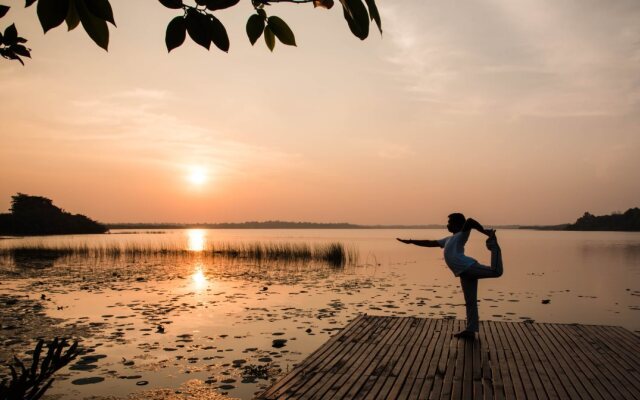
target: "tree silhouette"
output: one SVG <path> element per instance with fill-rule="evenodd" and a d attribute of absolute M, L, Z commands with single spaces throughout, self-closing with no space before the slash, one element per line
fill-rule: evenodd
<path fill-rule="evenodd" d="M 39 196 L 33 196 L 20 193 L 12 196 L 11 213 L 0 214 L 0 234 L 13 235 L 44 235 L 67 234 L 98 233 L 103 233 L 108 230 L 105 226 L 81 214 L 72 214 L 54 205 L 51 199 Z"/>
<path fill-rule="evenodd" d="M 623 213 L 614 213 L 610 215 L 606 215 L 596 216 L 586 211 L 583 216 L 577 219 L 575 223 L 571 224 L 566 227 L 567 230 L 585 231 L 640 231 L 640 208 L 635 207 L 629 209 Z"/>
<path fill-rule="evenodd" d="M 191 0 L 192 4 L 185 4 L 184 0 L 158 0 L 162 5 L 180 13 L 168 22 L 165 38 L 165 42 L 169 52 L 183 44 L 188 35 L 195 43 L 209 50 L 212 43 L 219 49 L 225 52 L 229 51 L 230 41 L 225 27 L 216 16 L 218 11 L 236 6 L 241 0 Z M 113 10 L 108 0 L 25 0 L 25 7 L 29 7 L 37 2 L 36 9 L 39 21 L 45 33 L 65 23 L 69 31 L 81 25 L 92 40 L 103 49 L 108 50 L 109 40 L 109 24 L 116 26 Z M 328 9 L 333 8 L 334 0 L 246 0 L 251 2 L 255 12 L 249 16 L 246 25 L 246 33 L 253 46 L 262 35 L 269 50 L 273 51 L 277 40 L 286 45 L 296 46 L 296 40 L 293 32 L 284 20 L 276 16 L 267 14 L 267 7 L 274 3 L 287 3 L 300 4 L 311 3 L 314 7 Z M 342 7 L 344 17 L 352 33 L 362 40 L 368 38 L 370 21 L 374 21 L 382 34 L 380 15 L 374 0 L 339 0 Z M 6 59 L 16 60 L 25 65 L 21 57 L 31 57 L 30 50 L 25 45 L 27 39 L 19 36 L 15 24 L 11 24 L 0 35 L 0 56 Z M 10 7 L 0 4 L 0 19 L 8 13 Z"/>

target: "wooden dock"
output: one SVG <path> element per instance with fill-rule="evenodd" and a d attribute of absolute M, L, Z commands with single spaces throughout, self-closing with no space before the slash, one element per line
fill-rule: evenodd
<path fill-rule="evenodd" d="M 498 322 L 482 321 L 479 335 L 473 341 L 453 338 L 451 334 L 463 328 L 463 321 L 406 317 L 384 317 L 360 315 L 289 373 L 260 395 L 258 399 L 544 399 L 640 399 L 640 337 L 620 327 L 566 324 Z"/>

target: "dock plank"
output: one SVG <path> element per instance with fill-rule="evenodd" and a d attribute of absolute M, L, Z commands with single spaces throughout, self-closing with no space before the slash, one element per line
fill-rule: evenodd
<path fill-rule="evenodd" d="M 374 358 L 370 368 L 365 376 L 363 376 L 364 382 L 359 388 L 357 392 L 354 396 L 350 397 L 352 399 L 360 399 L 365 397 L 370 391 L 375 384 L 379 376 L 381 370 L 383 370 L 387 359 L 390 357 L 390 354 L 393 350 L 392 342 L 401 335 L 401 333 L 406 327 L 408 319 L 399 319 L 400 322 L 397 327 L 394 333 L 384 345 L 378 354 Z"/>
<path fill-rule="evenodd" d="M 563 334 L 572 347 L 576 350 L 577 355 L 583 360 L 585 366 L 590 369 L 591 373 L 597 380 L 599 389 L 604 398 L 609 399 L 631 398 L 631 393 L 625 393 L 618 380 L 615 371 L 608 370 L 606 364 L 590 350 L 588 345 L 583 338 L 583 334 L 581 330 L 574 326 L 558 326 L 552 327 Z"/>
<path fill-rule="evenodd" d="M 553 345 L 559 358 L 563 359 L 568 375 L 574 375 L 572 382 L 580 394 L 580 398 L 587 399 L 602 400 L 601 396 L 593 385 L 592 381 L 592 377 L 585 373 L 582 365 L 577 359 L 575 355 L 575 350 L 565 344 L 561 336 L 557 335 L 554 331 L 550 329 L 549 324 L 544 323 L 542 324 L 535 324 L 536 328 L 540 330 L 548 339 L 553 341 Z"/>
<path fill-rule="evenodd" d="M 451 335 L 463 327 L 462 320 L 360 315 L 284 376 L 255 398 L 260 400 L 283 399 L 496 399 L 562 399 L 566 398 L 603 399 L 640 399 L 640 337 L 620 327 L 585 325 L 484 321 L 480 325 L 480 332 L 474 340 L 457 339 Z"/>
<path fill-rule="evenodd" d="M 518 397 L 518 390 L 521 386 L 517 369 L 513 366 L 510 354 L 511 351 L 503 340 L 501 336 L 498 323 L 491 321 L 490 320 L 489 325 L 491 331 L 491 335 L 495 341 L 498 352 L 498 365 L 500 369 L 503 380 L 503 387 L 505 394 L 505 398 L 508 400 L 520 399 L 522 397 Z"/>
<path fill-rule="evenodd" d="M 419 398 L 430 399 L 440 398 L 439 397 L 443 383 L 444 375 L 446 371 L 446 364 L 448 360 L 448 356 L 452 346 L 455 346 L 451 336 L 455 331 L 452 321 L 446 319 L 443 323 L 446 329 L 445 334 L 441 336 L 442 341 L 440 346 L 436 346 L 441 350 L 438 359 L 433 361 L 430 367 Z"/>
<path fill-rule="evenodd" d="M 397 374 L 395 382 L 388 394 L 388 398 L 398 398 L 403 388 L 408 387 L 409 391 L 413 382 L 413 378 L 408 377 L 414 366 L 419 366 L 420 362 L 415 360 L 425 348 L 422 345 L 424 341 L 428 336 L 433 320 L 423 319 L 422 321 L 421 328 L 414 342 L 410 342 L 405 348 L 405 353 L 403 356 L 404 362 L 401 367 L 399 362 L 395 371 L 393 372 Z"/>
<path fill-rule="evenodd" d="M 482 350 L 482 359 L 481 372 L 483 399 L 493 399 L 504 400 L 503 386 L 499 371 L 496 366 L 497 354 L 495 350 L 495 346 L 492 341 L 491 337 L 487 336 L 487 332 L 485 328 L 485 324 L 480 324 L 479 339 Z"/>
<path fill-rule="evenodd" d="M 372 350 L 381 343 L 378 337 L 382 331 L 383 333 L 387 325 L 390 321 L 387 319 L 380 319 L 380 323 L 375 326 L 374 331 L 370 340 L 359 340 L 347 351 L 343 355 L 340 361 L 333 366 L 328 379 L 323 379 L 315 385 L 311 391 L 303 396 L 312 398 L 316 397 L 329 398 L 339 389 L 345 385 L 350 376 L 354 376 L 348 371 L 353 368 L 360 368 L 362 363 L 368 354 L 372 354 Z"/>
<path fill-rule="evenodd" d="M 405 398 L 413 399 L 418 397 L 425 383 L 427 375 L 433 359 L 437 359 L 438 356 L 436 350 L 446 334 L 444 325 L 443 324 L 443 320 L 439 319 L 435 320 L 434 329 L 431 339 L 425 351 L 426 351 L 420 366 L 416 374 L 414 382 L 411 389 Z"/>
<path fill-rule="evenodd" d="M 535 391 L 529 373 L 528 368 L 530 365 L 524 361 L 522 355 L 512 337 L 511 332 L 512 324 L 497 324 L 501 332 L 501 336 L 504 341 L 502 345 L 509 349 L 507 353 L 507 359 L 512 369 L 517 370 L 517 373 L 513 373 L 516 395 L 517 399 L 522 399 L 531 398 L 536 399 Z"/>
<path fill-rule="evenodd" d="M 538 377 L 545 392 L 545 397 L 552 400 L 556 400 L 568 397 L 561 383 L 557 378 L 556 374 L 548 372 L 553 369 L 549 361 L 535 339 L 528 323 L 514 324 L 523 347 L 529 354 L 529 356 L 532 361 Z"/>
<path fill-rule="evenodd" d="M 616 337 L 613 342 L 608 336 L 602 336 L 599 327 L 587 326 L 578 326 L 581 331 L 586 332 L 585 336 L 589 338 L 592 348 L 594 348 L 602 359 L 608 360 L 607 365 L 610 370 L 615 370 L 617 378 L 625 382 L 622 387 L 634 394 L 635 398 L 640 399 L 640 372 L 629 364 L 625 353 L 630 351 L 618 347 Z M 637 358 L 638 353 L 635 352 Z"/>
<path fill-rule="evenodd" d="M 507 335 L 510 347 L 516 349 L 515 353 L 518 355 L 516 358 L 518 365 L 525 365 L 524 373 L 527 377 L 528 386 L 526 383 L 525 386 L 525 391 L 528 396 L 542 400 L 546 400 L 549 398 L 544 388 L 539 374 L 536 368 L 536 364 L 539 363 L 535 353 L 531 355 L 528 350 L 528 346 L 525 346 L 523 339 L 519 333 L 518 324 L 507 324 L 509 325 L 504 325 L 506 334 Z M 535 397 L 528 395 L 535 393 Z"/>

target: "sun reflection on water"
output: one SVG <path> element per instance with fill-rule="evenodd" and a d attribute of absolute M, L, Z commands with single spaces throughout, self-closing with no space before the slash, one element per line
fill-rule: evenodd
<path fill-rule="evenodd" d="M 187 229 L 187 235 L 188 239 L 187 248 L 189 251 L 200 252 L 205 250 L 206 238 L 206 230 L 202 229 Z"/>
<path fill-rule="evenodd" d="M 193 284 L 196 290 L 199 290 L 204 288 L 208 285 L 208 281 L 203 271 L 202 266 L 197 266 L 194 272 L 191 277 L 192 277 Z"/>

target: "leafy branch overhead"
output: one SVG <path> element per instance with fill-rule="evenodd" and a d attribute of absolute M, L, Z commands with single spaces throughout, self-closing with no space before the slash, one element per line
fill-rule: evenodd
<path fill-rule="evenodd" d="M 188 35 L 195 43 L 209 50 L 212 43 L 219 49 L 225 52 L 229 52 L 230 42 L 225 26 L 218 18 L 218 12 L 238 5 L 241 0 L 191 0 L 193 4 L 187 4 L 182 0 L 158 0 L 166 8 L 181 11 L 167 25 L 165 43 L 169 52 L 183 44 Z M 108 50 L 109 40 L 109 24 L 116 26 L 114 14 L 109 0 L 25 0 L 25 7 L 29 7 L 36 3 L 37 16 L 44 33 L 65 23 L 69 31 L 81 25 L 90 38 L 101 48 Z M 292 3 L 296 4 L 311 3 L 316 8 L 332 9 L 335 0 L 249 0 L 255 12 L 250 15 L 246 24 L 247 37 L 253 46 L 262 35 L 269 50 L 273 51 L 277 40 L 286 45 L 296 46 L 295 35 L 286 22 L 277 16 L 267 14 L 267 8 L 275 3 Z M 339 0 L 342 7 L 344 17 L 351 32 L 362 40 L 368 37 L 370 21 L 374 21 L 382 34 L 381 19 L 374 0 Z M 0 35 L 0 55 L 5 58 L 17 60 L 25 65 L 20 57 L 30 57 L 30 49 L 24 46 L 27 40 L 19 36 L 15 24 L 11 24 Z M 0 18 L 4 17 L 11 7 L 0 5 Z"/>
<path fill-rule="evenodd" d="M 3 33 L 0 33 L 0 56 L 6 59 L 17 60 L 24 66 L 24 63 L 20 56 L 30 58 L 30 49 L 24 46 L 27 40 L 18 36 L 18 33 L 14 23 L 5 29 Z M 0 6 L 0 15 L 6 7 L 7 10 L 8 7 Z"/>

